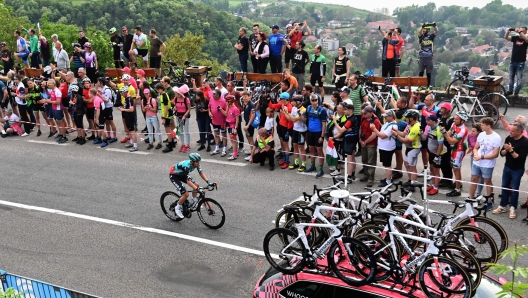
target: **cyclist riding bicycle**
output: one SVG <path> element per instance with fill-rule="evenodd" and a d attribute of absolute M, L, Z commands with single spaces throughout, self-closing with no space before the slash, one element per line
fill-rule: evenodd
<path fill-rule="evenodd" d="M 203 193 L 204 189 L 199 187 L 199 185 L 189 174 L 196 169 L 203 180 L 211 187 L 212 183 L 208 181 L 206 176 L 203 172 L 200 166 L 201 156 L 197 153 L 191 153 L 188 160 L 185 160 L 173 165 L 170 170 L 170 179 L 173 184 L 180 193 L 181 197 L 178 201 L 175 211 L 176 215 L 181 218 L 185 218 L 182 212 L 182 205 L 187 199 L 189 195 L 184 185 L 185 184 L 189 185 L 193 189 L 192 193 L 193 199 L 190 205 L 194 205 L 198 200 L 196 199 L 198 192 Z"/>

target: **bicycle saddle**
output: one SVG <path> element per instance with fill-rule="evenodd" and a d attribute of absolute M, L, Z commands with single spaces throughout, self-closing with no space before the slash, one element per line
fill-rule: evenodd
<path fill-rule="evenodd" d="M 391 210 L 381 209 L 377 209 L 373 212 L 376 214 L 381 215 L 381 214 L 388 215 L 398 216 L 400 215 L 396 212 Z"/>
<path fill-rule="evenodd" d="M 439 216 L 443 219 L 451 219 L 455 217 L 456 216 L 455 214 L 451 214 L 438 212 L 434 211 L 436 212 L 432 212 L 435 214 Z"/>
<path fill-rule="evenodd" d="M 459 208 L 463 208 L 465 205 L 465 203 L 464 202 L 460 202 L 454 201 L 449 200 L 448 202 L 454 205 Z M 466 201 L 467 203 L 467 200 Z"/>

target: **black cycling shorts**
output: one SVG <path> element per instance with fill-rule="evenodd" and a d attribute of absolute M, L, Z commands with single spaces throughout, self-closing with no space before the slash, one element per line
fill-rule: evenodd
<path fill-rule="evenodd" d="M 292 143 L 295 144 L 303 145 L 305 144 L 306 132 L 301 132 L 293 130 L 292 133 Z"/>
<path fill-rule="evenodd" d="M 310 84 L 313 86 L 317 85 L 315 84 L 317 83 L 319 87 L 323 87 L 322 77 L 318 76 L 316 76 L 312 75 L 310 80 Z"/>
<path fill-rule="evenodd" d="M 186 182 L 193 179 L 189 176 L 186 177 L 184 176 L 174 174 L 170 174 L 170 180 L 181 195 L 185 194 L 187 191 L 184 185 L 188 183 Z"/>

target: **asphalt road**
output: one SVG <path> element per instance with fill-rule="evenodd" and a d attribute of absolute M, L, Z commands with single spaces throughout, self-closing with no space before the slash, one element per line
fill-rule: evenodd
<path fill-rule="evenodd" d="M 328 173 L 322 180 L 278 168 L 271 173 L 266 166 L 249 165 L 241 158 L 230 164 L 225 157 L 204 155 L 203 167 L 210 180 L 218 182 L 220 188 L 207 196 L 219 200 L 226 212 L 226 224 L 219 230 L 210 230 L 200 223 L 196 215 L 179 223 L 172 222 L 163 215 L 159 203 L 160 194 L 173 188 L 168 178 L 168 172 L 171 165 L 186 158 L 186 154 L 175 152 L 164 154 L 158 151 L 147 151 L 144 143 L 140 143 L 140 151 L 133 153 L 112 150 L 125 148 L 121 143 L 115 143 L 104 149 L 88 144 L 81 146 L 71 143 L 59 146 L 45 136 L 48 129 L 43 129 L 44 136 L 12 137 L 0 139 L 0 154 L 2 161 L 0 180 L 1 200 L 90 216 L 188 235 L 261 251 L 264 234 L 270 229 L 277 210 L 284 204 L 300 196 L 303 191 L 310 192 L 314 184 L 325 187 L 331 183 Z M 186 239 L 172 235 L 165 235 L 76 217 L 9 206 L 0 203 L 0 223 L 2 227 L 2 241 L 0 245 L 0 269 L 42 280 L 77 290 L 105 297 L 202 297 L 208 295 L 223 297 L 250 297 L 256 280 L 268 267 L 266 260 L 259 255 Z M 521 223 L 525 211 L 521 210 L 517 219 L 509 220 L 506 215 L 489 215 L 506 227 L 511 241 L 525 236 L 526 225 Z M 499 186 L 504 160 L 499 158 L 493 180 Z M 518 114 L 525 114 L 526 110 L 510 108 L 507 117 L 510 121 Z M 364 184 L 357 181 L 349 187 L 351 191 L 362 191 Z M 469 166 L 463 166 L 463 178 L 469 180 Z M 197 134 L 192 134 L 191 145 L 195 149 Z M 198 131 L 193 117 L 191 131 Z M 382 179 L 383 173 L 378 170 L 375 178 Z M 497 130 L 504 139 L 507 133 L 503 130 Z M 116 123 L 121 127 L 120 118 L 116 117 Z M 520 201 L 524 201 L 526 195 L 522 193 Z M 528 190 L 525 182 L 521 190 Z M 528 266 L 528 261 L 522 260 L 523 265 Z"/>

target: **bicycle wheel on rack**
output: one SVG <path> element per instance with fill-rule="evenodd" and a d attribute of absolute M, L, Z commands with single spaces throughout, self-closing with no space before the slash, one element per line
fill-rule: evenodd
<path fill-rule="evenodd" d="M 290 230 L 283 228 L 276 228 L 269 231 L 264 238 L 263 247 L 264 254 L 270 265 L 278 271 L 285 274 L 294 274 L 300 272 L 304 266 L 304 260 L 307 252 L 300 238 L 298 238 L 298 234 Z"/>
<path fill-rule="evenodd" d="M 463 84 L 468 84 L 468 80 L 456 79 L 452 81 L 451 82 L 446 91 L 447 96 L 449 99 L 449 101 L 454 98 L 454 96 L 458 93 L 451 89 L 459 89 L 461 88 Z M 461 95 L 465 95 L 463 91 Z"/>
<path fill-rule="evenodd" d="M 467 250 L 457 245 L 452 244 L 448 244 L 443 248 L 441 250 L 440 255 L 447 257 L 455 261 L 469 273 L 470 278 L 472 281 L 472 286 L 475 291 L 480 284 L 482 277 L 482 270 L 480 266 L 480 262 Z"/>
<path fill-rule="evenodd" d="M 503 95 L 497 92 L 492 92 L 494 93 L 488 93 L 481 99 L 481 102 L 489 102 L 494 104 L 497 108 L 500 114 L 506 115 L 509 106 L 509 102 L 507 98 Z"/>
<path fill-rule="evenodd" d="M 495 263 L 498 259 L 498 250 L 494 240 L 488 233 L 479 228 L 471 226 L 456 226 L 452 232 L 448 234 L 446 240 L 450 243 L 457 245 L 471 252 L 476 257 L 480 264 L 482 271 L 486 271 L 489 267 L 488 263 Z"/>
<path fill-rule="evenodd" d="M 498 121 L 500 117 L 500 115 L 499 111 L 496 106 L 496 105 L 490 102 L 485 102 L 481 101 L 481 103 L 477 102 L 474 107 L 470 114 L 471 121 L 474 123 L 478 123 L 481 119 L 485 117 L 489 117 L 493 119 L 494 123 L 493 126 L 495 126 Z"/>
<path fill-rule="evenodd" d="M 359 241 L 363 242 L 369 249 L 374 255 L 376 259 L 376 272 L 374 277 L 373 282 L 379 282 L 387 280 L 392 275 L 394 266 L 398 265 L 392 250 L 390 246 L 383 240 L 379 237 L 371 234 L 361 234 L 359 235 L 355 235 L 354 238 Z M 359 274 L 365 277 L 370 276 L 370 271 L 362 268 L 369 268 L 371 263 L 367 263 L 355 268 Z"/>
<path fill-rule="evenodd" d="M 162 194 L 160 201 L 161 208 L 165 215 L 170 219 L 178 222 L 182 220 L 182 218 L 181 218 L 176 215 L 174 210 L 179 199 L 180 199 L 180 195 L 172 191 L 167 191 Z"/>
<path fill-rule="evenodd" d="M 457 226 L 472 226 L 477 227 L 483 230 L 491 236 L 495 243 L 497 247 L 499 254 L 508 248 L 508 238 L 507 234 L 500 224 L 493 220 L 489 218 L 480 216 L 473 216 L 475 217 L 463 219 Z"/>
<path fill-rule="evenodd" d="M 223 209 L 220 204 L 216 201 L 212 199 L 208 198 L 203 198 L 205 199 L 201 199 L 197 206 L 197 213 L 200 220 L 204 225 L 212 229 L 217 229 L 223 226 L 225 222 L 225 213 Z"/>
<path fill-rule="evenodd" d="M 454 261 L 448 258 L 439 256 L 434 256 L 426 259 L 420 266 L 418 270 L 418 277 L 421 290 L 423 291 L 426 297 L 454 297 L 467 298 L 472 297 L 473 290 L 471 278 L 464 268 Z"/>
<path fill-rule="evenodd" d="M 307 227 L 303 228 L 306 233 L 309 228 L 310 232 L 306 235 L 307 239 L 307 242 L 310 247 L 310 249 L 315 250 L 327 240 L 329 239 L 333 232 L 330 229 L 322 227 L 313 227 L 315 226 Z M 294 218 L 292 218 L 286 222 L 283 227 L 297 233 L 296 223 Z M 303 216 L 305 217 L 299 217 L 299 222 L 309 223 L 313 220 L 311 217 Z M 325 224 L 321 220 L 317 219 L 312 223 L 321 224 Z"/>
<path fill-rule="evenodd" d="M 334 241 L 327 255 L 329 265 L 337 276 L 346 283 L 353 286 L 363 286 L 372 282 L 375 276 L 376 270 L 376 258 L 367 246 L 354 238 L 344 237 L 340 240 Z M 360 267 L 365 275 L 363 279 L 359 278 L 358 279 L 357 268 Z"/>

